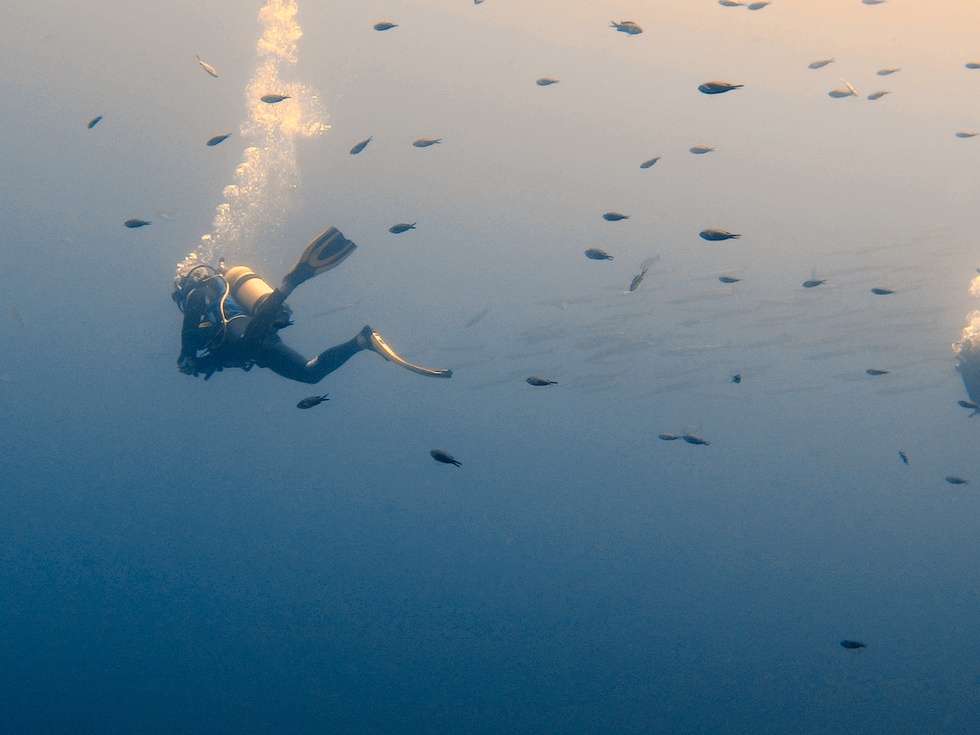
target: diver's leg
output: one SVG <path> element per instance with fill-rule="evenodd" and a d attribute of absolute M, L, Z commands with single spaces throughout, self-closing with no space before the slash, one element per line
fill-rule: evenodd
<path fill-rule="evenodd" d="M 295 381 L 311 384 L 318 383 L 328 374 L 337 369 L 355 354 L 363 349 L 357 338 L 328 349 L 309 361 L 299 353 L 286 345 L 280 338 L 276 337 L 263 347 L 255 356 L 255 364 L 261 367 L 270 369 L 282 376 Z"/>

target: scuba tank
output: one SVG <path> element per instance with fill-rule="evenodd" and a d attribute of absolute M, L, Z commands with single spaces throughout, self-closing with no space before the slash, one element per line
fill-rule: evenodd
<path fill-rule="evenodd" d="M 248 315 L 254 316 L 258 313 L 262 304 L 274 290 L 271 286 L 255 274 L 253 270 L 245 266 L 236 266 L 229 269 L 223 274 L 229 288 L 229 297 L 235 301 Z"/>

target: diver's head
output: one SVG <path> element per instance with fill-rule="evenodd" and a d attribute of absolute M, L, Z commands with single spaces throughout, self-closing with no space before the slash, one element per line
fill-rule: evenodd
<path fill-rule="evenodd" d="M 198 262 L 195 258 L 189 257 L 179 265 L 173 283 L 172 298 L 182 311 L 187 297 L 193 290 L 213 279 L 218 273 L 216 269 L 209 265 Z"/>

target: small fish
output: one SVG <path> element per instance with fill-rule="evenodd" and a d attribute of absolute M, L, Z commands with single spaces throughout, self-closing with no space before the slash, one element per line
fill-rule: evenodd
<path fill-rule="evenodd" d="M 629 216 L 616 211 L 612 211 L 604 214 L 602 216 L 603 219 L 610 222 L 619 221 L 629 219 Z"/>
<path fill-rule="evenodd" d="M 718 0 L 719 4 L 726 7 L 737 7 L 742 6 L 745 4 L 736 0 Z"/>
<path fill-rule="evenodd" d="M 651 167 L 657 163 L 660 159 L 660 155 L 651 159 L 649 159 L 640 164 L 640 169 L 646 169 Z"/>
<path fill-rule="evenodd" d="M 850 90 L 844 89 L 834 89 L 828 93 L 828 96 L 837 99 L 855 96 Z"/>
<path fill-rule="evenodd" d="M 904 464 L 908 466 L 909 462 L 906 452 L 900 450 L 898 453 Z"/>
<path fill-rule="evenodd" d="M 525 379 L 527 383 L 533 386 L 544 386 L 557 384 L 557 382 L 541 376 L 531 376 Z"/>
<path fill-rule="evenodd" d="M 468 328 L 473 326 L 481 321 L 488 314 L 490 310 L 489 305 L 480 312 L 469 320 L 464 326 L 464 328 Z"/>
<path fill-rule="evenodd" d="M 735 84 L 723 81 L 709 81 L 699 85 L 698 90 L 704 94 L 710 95 L 721 94 L 745 86 L 741 84 Z"/>
<path fill-rule="evenodd" d="M 826 279 L 810 279 L 803 282 L 802 286 L 805 288 L 814 288 L 826 283 Z"/>
<path fill-rule="evenodd" d="M 979 133 L 975 131 L 967 130 L 962 130 L 955 133 L 956 137 L 963 138 L 969 138 L 977 136 Z"/>
<path fill-rule="evenodd" d="M 196 55 L 196 58 L 201 67 L 211 76 L 217 78 L 218 74 L 215 68 L 201 59 L 200 57 Z"/>
<path fill-rule="evenodd" d="M 676 440 L 681 438 L 680 436 L 672 434 L 667 433 L 663 433 L 658 436 L 661 440 L 670 441 Z"/>
<path fill-rule="evenodd" d="M 771 4 L 769 0 L 761 0 L 763 1 L 754 2 L 750 3 L 746 8 L 751 11 L 756 11 L 761 9 Z"/>
<path fill-rule="evenodd" d="M 718 280 L 723 283 L 727 284 L 731 284 L 735 283 L 740 282 L 741 279 L 735 277 L 727 276 L 720 276 Z"/>
<path fill-rule="evenodd" d="M 699 234 L 702 239 L 709 241 L 721 241 L 731 239 L 736 239 L 740 238 L 740 234 L 735 234 L 721 229 L 713 228 L 709 228 L 700 232 Z"/>
<path fill-rule="evenodd" d="M 710 146 L 702 145 L 695 145 L 688 150 L 693 154 L 698 155 L 702 155 L 715 150 L 715 148 Z"/>
<path fill-rule="evenodd" d="M 423 148 L 431 146 L 435 144 L 441 143 L 442 139 L 438 139 L 420 138 L 412 143 L 413 146 L 419 148 Z"/>
<path fill-rule="evenodd" d="M 965 63 L 965 68 L 973 70 L 980 69 L 980 62 L 973 61 Z"/>
<path fill-rule="evenodd" d="M 613 256 L 610 255 L 603 250 L 598 248 L 590 248 L 585 251 L 586 258 L 597 260 L 612 260 Z"/>
<path fill-rule="evenodd" d="M 389 232 L 395 234 L 399 234 L 415 228 L 416 223 L 414 222 L 412 223 L 398 223 L 394 225 L 389 228 Z"/>
<path fill-rule="evenodd" d="M 286 95 L 272 93 L 264 95 L 260 98 L 262 102 L 269 104 L 275 104 L 290 98 L 290 96 Z"/>
<path fill-rule="evenodd" d="M 742 382 L 742 378 L 741 374 L 736 374 L 731 377 L 731 382 L 735 384 L 739 384 Z"/>
<path fill-rule="evenodd" d="M 868 5 L 876 5 L 881 4 L 886 2 L 888 0 L 862 0 L 862 3 Z"/>
<path fill-rule="evenodd" d="M 447 464 L 451 464 L 455 466 L 461 466 L 461 463 L 445 451 L 439 449 L 435 449 L 430 451 L 432 458 L 441 463 Z"/>
<path fill-rule="evenodd" d="M 645 275 L 648 271 L 648 268 L 644 267 L 638 275 L 634 276 L 630 284 L 629 289 L 630 292 L 635 291 L 636 289 L 642 281 Z"/>
<path fill-rule="evenodd" d="M 629 35 L 634 35 L 642 33 L 642 28 L 633 21 L 627 20 L 618 23 L 614 21 L 611 22 L 611 27 L 615 28 L 618 32 L 623 32 Z"/>
<path fill-rule="evenodd" d="M 818 60 L 811 62 L 807 67 L 814 70 L 822 68 L 834 62 L 835 60 L 832 56 L 831 58 Z"/>
<path fill-rule="evenodd" d="M 379 31 L 385 31 L 397 27 L 397 24 L 387 21 L 381 21 L 373 25 L 374 30 Z"/>
<path fill-rule="evenodd" d="M 901 67 L 895 67 L 891 68 L 882 68 L 875 73 L 880 76 L 885 76 L 893 74 L 901 71 Z"/>
<path fill-rule="evenodd" d="M 350 149 L 350 154 L 356 155 L 363 151 L 366 146 L 370 143 L 373 138 L 373 136 L 360 142 Z"/>
<path fill-rule="evenodd" d="M 959 485 L 968 484 L 968 480 L 966 480 L 958 476 L 952 475 L 945 477 L 945 479 L 948 484 Z"/>
<path fill-rule="evenodd" d="M 884 90 L 880 90 L 872 93 L 868 95 L 867 99 L 873 101 L 879 99 L 884 96 L 891 93 L 890 91 Z"/>
<path fill-rule="evenodd" d="M 134 218 L 126 220 L 123 224 L 126 228 L 134 229 L 150 225 L 152 221 L 147 221 L 143 219 Z"/>
<path fill-rule="evenodd" d="M 218 135 L 211 138 L 206 142 L 206 145 L 211 147 L 215 146 L 219 144 L 228 138 L 232 134 L 221 134 L 223 135 Z"/>
<path fill-rule="evenodd" d="M 299 401 L 296 405 L 298 409 L 308 409 L 320 404 L 320 403 L 329 400 L 326 393 L 322 396 L 314 396 L 305 398 Z"/>
<path fill-rule="evenodd" d="M 560 80 L 552 78 L 547 77 L 543 77 L 536 80 L 536 84 L 543 87 L 559 83 Z"/>
<path fill-rule="evenodd" d="M 893 294 L 896 292 L 890 289 L 879 287 L 874 288 L 870 289 L 871 293 L 878 295 L 886 295 Z"/>
<path fill-rule="evenodd" d="M 957 403 L 960 406 L 964 408 L 976 410 L 980 409 L 980 405 L 974 402 L 965 400 L 958 400 Z"/>
<path fill-rule="evenodd" d="M 841 641 L 840 642 L 840 646 L 846 649 L 854 650 L 866 648 L 868 646 L 866 644 L 855 640 L 846 639 Z"/>
<path fill-rule="evenodd" d="M 87 124 L 87 128 L 90 129 L 96 125 L 103 119 L 103 115 L 99 115 L 91 119 Z"/>
<path fill-rule="evenodd" d="M 870 368 L 866 370 L 867 374 L 871 376 L 875 376 L 886 375 L 890 371 L 886 370 Z"/>
<path fill-rule="evenodd" d="M 702 445 L 706 446 L 709 445 L 709 442 L 701 438 L 694 435 L 689 434 L 685 434 L 680 437 L 686 442 L 690 444 L 697 445 Z"/>

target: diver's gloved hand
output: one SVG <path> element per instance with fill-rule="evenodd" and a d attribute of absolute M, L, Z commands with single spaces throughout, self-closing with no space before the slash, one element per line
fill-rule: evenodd
<path fill-rule="evenodd" d="M 180 372 L 186 375 L 193 375 L 196 377 L 199 373 L 196 359 L 191 356 L 182 356 L 178 358 L 177 365 Z"/>

